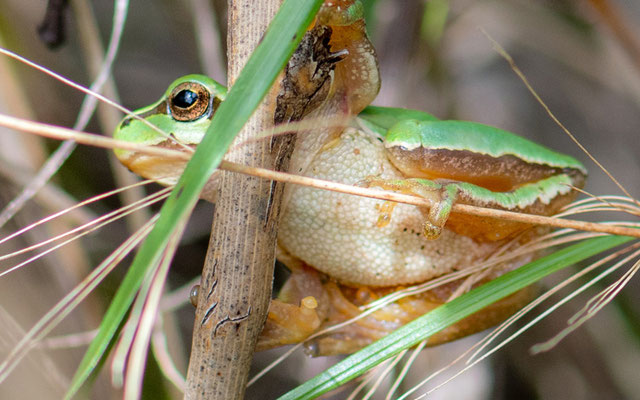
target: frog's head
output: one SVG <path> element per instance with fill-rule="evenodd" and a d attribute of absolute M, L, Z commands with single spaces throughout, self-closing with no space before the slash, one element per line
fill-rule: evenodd
<path fill-rule="evenodd" d="M 114 133 L 114 139 L 145 145 L 176 149 L 184 149 L 183 145 L 194 147 L 199 144 L 210 123 L 215 112 L 226 95 L 226 88 L 210 78 L 202 75 L 188 75 L 178 79 L 171 84 L 159 101 L 151 105 L 135 111 L 136 118 L 128 116 L 121 121 Z M 184 166 L 183 161 L 168 160 L 155 156 L 150 156 L 134 151 L 116 149 L 115 154 L 122 163 L 135 173 L 149 179 L 155 179 L 165 183 L 173 183 L 176 179 L 171 177 L 179 176 Z M 162 133 L 142 121 L 145 121 L 158 128 Z"/>

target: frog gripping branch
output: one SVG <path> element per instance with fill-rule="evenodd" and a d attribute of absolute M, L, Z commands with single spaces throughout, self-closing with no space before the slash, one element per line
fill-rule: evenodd
<path fill-rule="evenodd" d="M 502 130 L 473 122 L 441 121 L 420 111 L 372 107 L 365 110 L 357 123 L 345 123 L 298 133 L 290 172 L 336 182 L 407 193 L 433 200 L 432 210 L 293 185 L 286 189 L 278 239 L 281 259 L 293 272 L 269 310 L 269 316 L 258 345 L 258 350 L 302 341 L 315 332 L 358 315 L 362 306 L 407 285 L 420 283 L 479 264 L 509 243 L 522 244 L 547 231 L 524 224 L 450 213 L 453 202 L 551 216 L 575 198 L 573 187 L 583 187 L 587 171 L 578 161 Z M 326 1 L 285 72 L 287 77 L 274 118 L 279 123 L 301 118 L 339 120 L 359 114 L 377 95 L 380 82 L 375 50 L 366 35 L 362 4 L 354 0 Z M 200 141 L 217 103 L 224 100 L 224 88 L 204 76 L 190 75 L 174 82 L 159 102 L 136 112 L 172 135 L 165 138 L 138 121 L 125 119 L 114 135 L 119 139 L 171 147 L 173 138 L 192 147 Z M 313 355 L 346 353 L 355 351 L 447 301 L 463 282 L 457 281 L 440 288 L 395 302 L 340 330 L 313 340 L 307 347 Z M 461 337 L 497 324 L 519 309 L 531 297 L 532 289 L 525 289 L 429 338 L 430 345 Z M 171 185 L 183 166 L 178 162 L 146 157 L 132 152 L 117 152 L 119 159 L 135 173 Z M 195 86 L 209 92 L 207 110 L 197 118 L 178 116 L 168 104 L 184 103 L 184 94 L 176 89 Z M 496 265 L 475 286 L 531 261 L 533 254 Z"/>

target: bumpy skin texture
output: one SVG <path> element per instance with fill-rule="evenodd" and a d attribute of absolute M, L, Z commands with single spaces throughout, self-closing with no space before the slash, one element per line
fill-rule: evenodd
<path fill-rule="evenodd" d="M 480 244 L 467 237 L 445 230 L 439 240 L 426 240 L 422 234 L 423 214 L 417 207 L 401 204 L 393 206 L 390 221 L 384 226 L 378 226 L 378 221 L 385 206 L 384 201 L 298 186 L 292 189 L 292 197 L 282 218 L 279 230 L 279 241 L 288 252 L 341 282 L 353 285 L 384 286 L 407 284 L 424 281 L 451 271 L 456 268 L 470 265 L 491 253 L 496 246 L 490 244 Z M 339 138 L 327 144 L 325 148 L 314 157 L 309 167 L 308 174 L 321 179 L 350 184 L 358 184 L 371 176 L 383 179 L 401 179 L 405 178 L 391 164 L 387 158 L 382 144 L 376 137 L 359 130 L 347 128 Z"/>

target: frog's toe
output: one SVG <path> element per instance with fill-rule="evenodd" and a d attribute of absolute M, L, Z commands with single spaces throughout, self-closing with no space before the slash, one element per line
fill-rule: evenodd
<path fill-rule="evenodd" d="M 456 196 L 456 188 L 452 185 L 447 185 L 441 191 L 440 200 L 435 202 L 430 209 L 427 215 L 427 219 L 423 226 L 423 234 L 428 240 L 437 239 L 440 235 L 445 225 L 449 218 Z"/>
<path fill-rule="evenodd" d="M 423 225 L 423 235 L 426 239 L 433 240 L 438 239 L 442 232 L 442 227 L 435 224 L 430 221 L 426 221 Z"/>
<path fill-rule="evenodd" d="M 288 344 L 295 344 L 303 341 L 317 330 L 325 319 L 329 305 L 328 296 L 324 287 L 321 274 L 305 265 L 298 260 L 285 253 L 281 253 L 278 258 L 289 267 L 291 274 L 280 291 L 277 299 L 272 300 L 270 304 L 266 323 L 256 346 L 257 351 L 264 350 Z"/>
<path fill-rule="evenodd" d="M 263 330 L 256 347 L 257 351 L 264 350 L 284 345 L 298 343 L 303 341 L 320 327 L 321 321 L 317 311 L 318 304 L 316 300 L 313 296 L 308 296 L 301 301 L 299 306 L 294 304 L 286 303 L 279 300 L 272 300 L 269 309 L 268 317 Z"/>

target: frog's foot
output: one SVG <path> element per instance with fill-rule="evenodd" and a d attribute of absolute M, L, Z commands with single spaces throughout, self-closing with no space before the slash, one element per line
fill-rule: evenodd
<path fill-rule="evenodd" d="M 298 343 L 303 341 L 320 327 L 321 321 L 316 311 L 318 303 L 313 296 L 309 296 L 301 300 L 300 306 L 294 304 L 286 303 L 276 299 L 271 301 L 268 314 L 268 318 L 256 347 L 256 351 L 264 350 L 284 345 Z"/>
<path fill-rule="evenodd" d="M 278 298 L 271 301 L 266 323 L 256 346 L 257 351 L 264 350 L 284 345 L 298 343 L 303 341 L 318 329 L 326 317 L 329 302 L 322 280 L 321 274 L 298 261 L 292 266 L 290 262 L 286 262 L 292 273 L 279 293 Z"/>
<path fill-rule="evenodd" d="M 427 214 L 423 227 L 423 235 L 428 239 L 437 239 L 440 235 L 448 219 L 457 196 L 458 188 L 455 184 L 440 184 L 431 180 L 414 178 L 403 180 L 387 180 L 375 178 L 367 178 L 364 185 L 368 187 L 379 187 L 386 190 L 390 190 L 431 200 L 432 205 Z M 384 220 L 387 224 L 390 216 L 388 212 L 382 214 L 378 225 L 381 225 Z"/>

